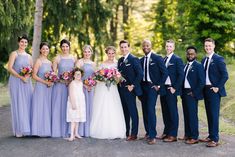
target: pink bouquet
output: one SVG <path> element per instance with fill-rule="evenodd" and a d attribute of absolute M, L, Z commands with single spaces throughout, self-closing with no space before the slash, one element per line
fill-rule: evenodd
<path fill-rule="evenodd" d="M 110 84 L 114 84 L 114 85 L 119 83 L 120 82 L 124 81 L 125 79 L 123 78 L 118 70 L 114 68 L 110 69 L 109 68 L 105 68 L 100 70 L 99 70 L 94 73 L 94 79 L 102 82 L 105 82 L 105 84 L 108 88 L 112 85 Z"/>
<path fill-rule="evenodd" d="M 59 80 L 59 79 L 55 72 L 51 71 L 47 71 L 49 72 L 46 72 L 44 76 L 46 81 L 53 82 L 55 82 Z"/>
<path fill-rule="evenodd" d="M 19 72 L 20 75 L 25 77 L 26 76 L 30 77 L 31 76 L 33 71 L 31 66 L 25 66 L 20 69 L 20 74 Z"/>
<path fill-rule="evenodd" d="M 60 82 L 65 83 L 68 85 L 72 80 L 73 78 L 73 71 L 67 71 L 63 72 L 60 76 Z"/>
<path fill-rule="evenodd" d="M 95 81 L 94 78 L 91 76 L 89 77 L 83 81 L 85 85 L 92 87 L 96 85 L 97 81 L 96 83 L 96 79 Z"/>

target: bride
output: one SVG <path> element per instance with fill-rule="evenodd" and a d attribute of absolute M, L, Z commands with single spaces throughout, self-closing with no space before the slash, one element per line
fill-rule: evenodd
<path fill-rule="evenodd" d="M 125 138 L 126 129 L 124 116 L 121 102 L 117 87 L 116 85 L 111 85 L 108 90 L 108 88 L 105 84 L 105 82 L 98 82 L 95 88 L 93 109 L 90 129 L 90 133 L 91 137 L 101 139 L 106 139 Z M 116 50 L 113 46 L 108 46 L 105 50 L 106 53 L 108 57 L 109 58 L 100 65 L 99 69 L 106 68 L 117 68 L 117 63 L 114 58 L 115 58 Z"/>

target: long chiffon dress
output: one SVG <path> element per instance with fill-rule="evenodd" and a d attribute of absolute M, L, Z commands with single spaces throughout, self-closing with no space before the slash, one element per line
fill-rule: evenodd
<path fill-rule="evenodd" d="M 32 107 L 32 122 L 31 127 L 32 125 L 32 135 L 37 136 L 43 137 L 47 137 L 51 136 L 51 103 L 52 87 L 53 86 L 49 87 L 47 85 L 37 81 L 35 86 L 33 94 Z M 42 79 L 45 79 L 45 76 L 44 76 L 46 72 L 52 71 L 52 67 L 50 62 L 46 63 L 42 63 L 40 67 L 39 68 L 37 75 Z"/>
<path fill-rule="evenodd" d="M 90 125 L 92 112 L 93 100 L 94 93 L 94 89 L 91 90 L 93 91 L 88 91 L 84 86 L 83 90 L 84 90 L 86 106 L 86 122 L 81 122 L 79 125 L 79 131 L 78 131 L 80 136 L 86 137 L 90 137 Z M 86 79 L 94 73 L 94 68 L 92 64 L 88 63 L 84 63 L 84 65 L 80 68 L 84 71 L 84 75 L 82 79 L 83 80 L 85 80 Z"/>
<path fill-rule="evenodd" d="M 68 95 L 68 86 L 64 83 L 58 82 L 53 86 L 52 95 L 52 137 L 68 137 L 69 135 L 69 123 L 66 122 L 67 105 Z M 73 70 L 75 61 L 74 60 L 73 58 L 64 58 L 62 56 L 58 65 L 58 75 L 60 76 L 64 72 Z"/>
<path fill-rule="evenodd" d="M 21 80 L 21 79 L 16 77 L 10 74 L 9 81 L 10 100 L 11 106 L 12 120 L 13 134 L 16 135 L 30 135 L 31 133 L 30 125 L 31 113 L 31 104 L 33 89 L 31 80 L 30 77 L 26 83 Z M 13 69 L 18 73 L 20 73 L 21 68 L 22 68 L 26 66 L 30 66 L 30 63 L 29 54 L 21 54 L 17 53 L 17 56 L 13 65 Z"/>

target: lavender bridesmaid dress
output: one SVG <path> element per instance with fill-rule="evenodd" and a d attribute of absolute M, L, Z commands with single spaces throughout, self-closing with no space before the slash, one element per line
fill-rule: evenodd
<path fill-rule="evenodd" d="M 32 129 L 32 135 L 36 136 L 47 137 L 51 136 L 51 101 L 52 87 L 47 87 L 47 85 L 37 81 L 34 89 L 32 103 L 32 125 L 31 123 Z M 51 63 L 42 63 L 39 69 L 37 74 L 39 78 L 45 79 L 44 74 L 45 76 L 45 73 L 52 70 L 51 65 Z"/>
<path fill-rule="evenodd" d="M 27 82 L 28 83 L 25 83 L 20 79 L 12 75 L 10 75 L 9 82 L 9 86 L 11 106 L 12 120 L 13 134 L 16 135 L 29 135 L 31 134 L 30 125 L 30 120 L 32 93 L 33 92 L 32 83 L 30 77 Z M 29 56 L 24 54 L 18 54 L 17 52 L 17 56 L 14 63 L 13 68 L 17 73 L 20 73 L 20 69 L 25 66 L 29 66 L 30 65 Z"/>
<path fill-rule="evenodd" d="M 79 123 L 79 129 L 78 131 L 80 136 L 87 137 L 91 136 L 90 135 L 90 127 L 92 111 L 93 102 L 94 90 L 93 88 L 92 91 L 88 92 L 88 91 L 84 86 L 83 90 L 84 90 L 86 106 L 86 122 L 83 122 Z M 94 70 L 93 65 L 88 63 L 84 63 L 84 64 L 82 68 L 84 71 L 84 75 L 82 79 L 83 80 L 87 79 L 90 76 L 94 73 Z"/>
<path fill-rule="evenodd" d="M 68 86 L 67 88 L 66 84 L 62 83 L 58 82 L 60 83 L 56 83 L 53 87 L 52 94 L 52 137 L 68 137 L 69 131 L 69 123 L 66 122 L 67 101 L 68 99 Z M 75 61 L 71 58 L 61 58 L 59 63 L 58 66 L 58 75 L 63 74 L 63 72 L 73 70 Z"/>

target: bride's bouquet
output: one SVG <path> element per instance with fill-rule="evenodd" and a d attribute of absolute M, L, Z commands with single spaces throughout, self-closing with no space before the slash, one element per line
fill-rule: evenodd
<path fill-rule="evenodd" d="M 115 85 L 125 80 L 121 75 L 121 73 L 115 68 L 110 69 L 108 68 L 105 68 L 101 69 L 95 72 L 94 75 L 94 79 L 102 82 L 105 82 L 105 84 L 108 88 L 109 89 L 112 84 Z"/>

